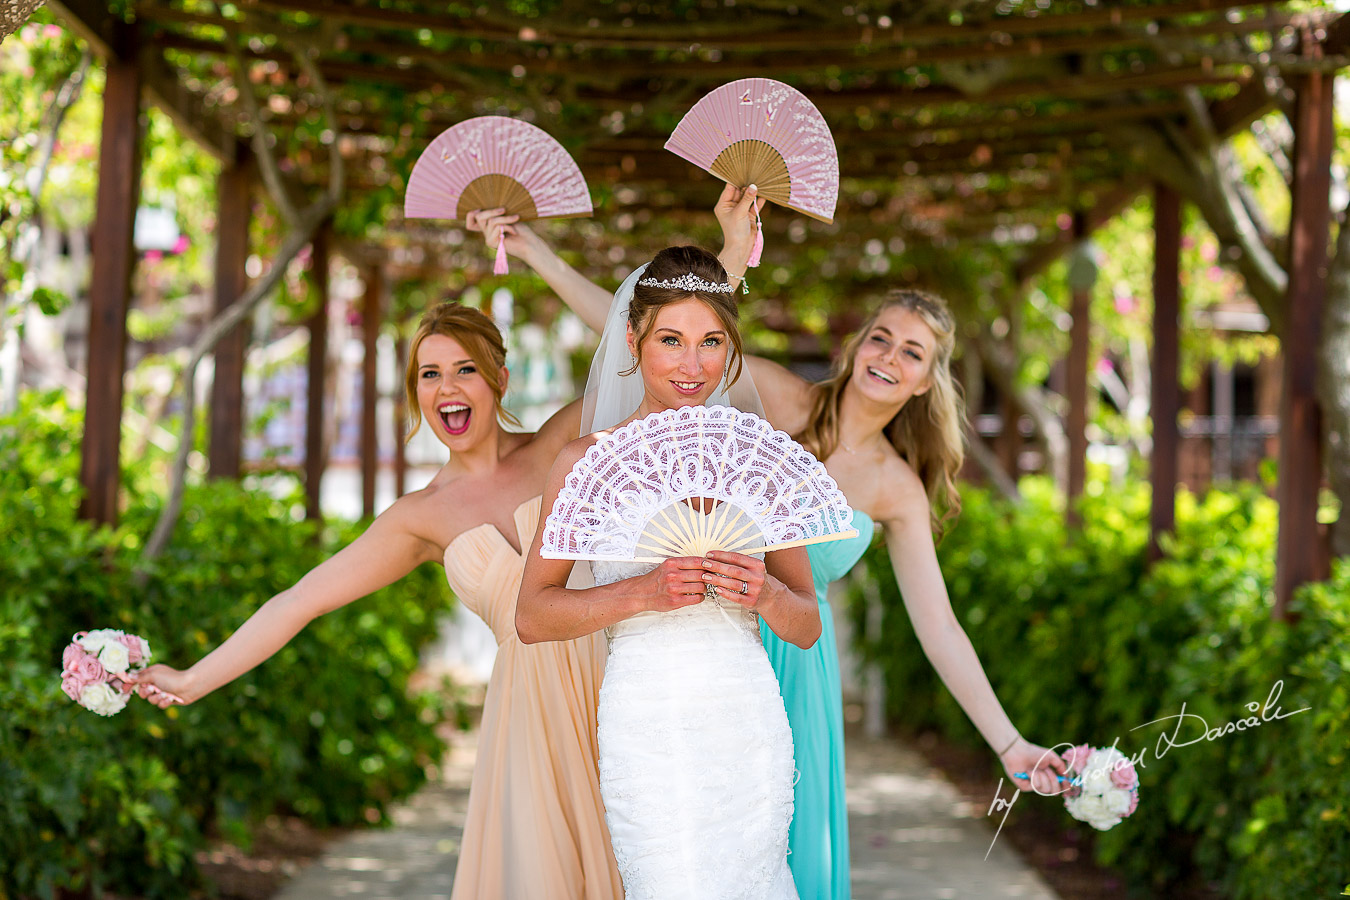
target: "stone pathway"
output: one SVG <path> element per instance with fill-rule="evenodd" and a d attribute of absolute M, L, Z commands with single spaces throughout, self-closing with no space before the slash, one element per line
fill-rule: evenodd
<path fill-rule="evenodd" d="M 1055 895 L 1004 841 L 996 842 L 986 862 L 994 827 L 981 809 L 973 809 L 959 798 L 958 792 L 918 755 L 893 742 L 850 736 L 848 746 L 848 792 L 854 900 L 968 900 L 972 898 L 1017 898 L 1021 900 L 1058 900 Z M 278 896 L 278 900 L 326 900 L 349 897 L 367 900 L 448 900 L 457 859 L 475 750 L 472 735 L 457 742 L 438 781 L 426 787 L 394 813 L 394 828 L 356 832 L 334 843 L 321 860 L 301 872 Z"/>

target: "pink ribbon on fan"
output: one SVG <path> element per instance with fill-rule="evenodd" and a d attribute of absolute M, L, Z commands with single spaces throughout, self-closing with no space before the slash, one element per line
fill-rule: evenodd
<path fill-rule="evenodd" d="M 758 208 L 756 210 L 756 224 L 755 235 L 751 250 L 747 262 L 747 267 L 759 267 L 764 243 L 762 228 L 762 222 Z"/>
<path fill-rule="evenodd" d="M 505 244 L 505 234 L 499 236 L 494 267 L 494 274 L 499 275 L 506 275 L 509 271 L 508 262 Z"/>

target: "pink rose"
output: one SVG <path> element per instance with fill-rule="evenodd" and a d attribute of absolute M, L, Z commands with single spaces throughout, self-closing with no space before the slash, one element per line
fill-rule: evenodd
<path fill-rule="evenodd" d="M 1087 743 L 1070 748 L 1062 757 L 1069 769 L 1076 774 L 1081 774 L 1092 752 L 1092 748 Z"/>
<path fill-rule="evenodd" d="M 68 673 L 75 671 L 78 662 L 85 652 L 78 644 L 72 643 L 65 648 L 63 652 L 63 672 Z"/>
<path fill-rule="evenodd" d="M 119 639 L 122 644 L 128 649 L 128 657 L 130 665 L 136 665 L 142 662 L 142 648 L 140 638 L 134 635 L 124 634 Z"/>
<path fill-rule="evenodd" d="M 64 692 L 73 700 L 78 702 L 86 683 L 74 673 L 66 673 L 62 679 L 61 685 Z"/>
<path fill-rule="evenodd" d="M 95 655 L 84 653 L 76 662 L 73 674 L 85 684 L 91 684 L 105 681 L 108 675 Z"/>
<path fill-rule="evenodd" d="M 1139 781 L 1132 761 L 1127 758 L 1119 761 L 1114 765 L 1110 774 L 1112 783 L 1118 788 L 1129 789 L 1135 787 Z"/>

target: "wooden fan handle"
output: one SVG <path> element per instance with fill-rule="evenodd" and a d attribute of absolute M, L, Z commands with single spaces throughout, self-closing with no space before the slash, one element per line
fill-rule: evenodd
<path fill-rule="evenodd" d="M 461 193 L 457 206 L 457 218 L 463 219 L 470 210 L 504 208 L 507 215 L 519 215 L 522 222 L 538 218 L 536 206 L 528 191 L 521 183 L 506 175 L 495 173 L 480 176 L 468 184 Z"/>

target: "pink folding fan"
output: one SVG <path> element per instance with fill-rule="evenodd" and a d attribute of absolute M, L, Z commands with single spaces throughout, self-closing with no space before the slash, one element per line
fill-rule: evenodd
<path fill-rule="evenodd" d="M 431 142 L 413 167 L 405 196 L 405 218 L 463 218 L 471 210 L 504 207 L 508 215 L 519 215 L 522 220 L 591 216 L 593 209 L 587 186 L 576 163 L 556 140 L 535 125 L 507 117 L 483 116 L 465 120 L 445 130 Z M 499 242 L 494 272 L 504 275 L 507 269 L 504 241 Z"/>
<path fill-rule="evenodd" d="M 778 81 L 762 78 L 747 78 L 731 82 L 707 94 L 685 115 L 664 147 L 727 182 L 742 188 L 755 184 L 761 197 L 828 223 L 832 221 L 838 193 L 839 175 L 837 151 L 828 125 L 816 107 L 800 91 Z M 757 265 L 762 238 L 758 233 L 750 265 Z"/>

